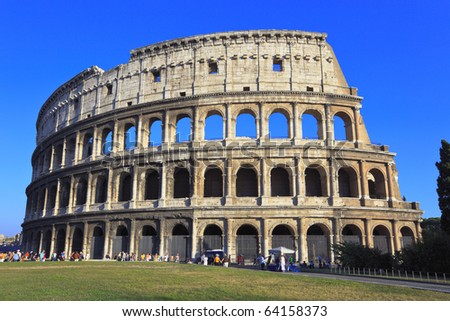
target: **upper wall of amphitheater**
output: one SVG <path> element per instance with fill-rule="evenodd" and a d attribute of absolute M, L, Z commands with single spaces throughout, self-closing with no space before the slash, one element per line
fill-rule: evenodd
<path fill-rule="evenodd" d="M 256 92 L 272 91 L 277 92 L 311 92 L 347 96 L 357 96 L 356 88 L 349 88 L 338 62 L 331 47 L 326 41 L 327 34 L 320 33 L 280 30 L 256 30 L 252 31 L 217 33 L 171 40 L 132 50 L 129 62 L 106 71 L 96 66 L 86 69 L 62 85 L 49 97 L 40 110 L 36 125 L 37 129 L 37 143 L 52 134 L 78 121 L 114 110 L 140 104 L 183 97 L 196 96 L 200 97 L 218 93 L 241 92 L 245 91 Z"/>

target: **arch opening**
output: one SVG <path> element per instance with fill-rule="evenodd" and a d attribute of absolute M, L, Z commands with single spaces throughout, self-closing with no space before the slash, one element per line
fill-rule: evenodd
<path fill-rule="evenodd" d="M 259 247 L 258 232 L 256 228 L 248 224 L 243 224 L 237 231 L 236 243 L 237 247 L 237 254 L 243 256 L 246 262 L 253 262 L 258 255 L 259 251 Z"/>
<path fill-rule="evenodd" d="M 245 167 L 241 167 L 238 171 L 236 176 L 236 196 L 241 197 L 258 197 L 258 180 L 256 172 L 253 168 Z"/>
<path fill-rule="evenodd" d="M 222 197 L 223 195 L 223 177 L 221 169 L 216 167 L 210 167 L 205 171 L 204 180 L 204 197 Z"/>

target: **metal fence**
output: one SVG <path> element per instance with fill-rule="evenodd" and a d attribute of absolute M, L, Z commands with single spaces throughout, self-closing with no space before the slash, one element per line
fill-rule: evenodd
<path fill-rule="evenodd" d="M 445 284 L 450 284 L 449 276 L 444 273 L 428 272 L 406 271 L 390 269 L 356 268 L 352 268 L 332 267 L 328 270 L 332 273 L 337 274 L 352 275 L 356 275 L 370 277 L 389 278 L 394 279 L 416 281 L 429 282 Z"/>

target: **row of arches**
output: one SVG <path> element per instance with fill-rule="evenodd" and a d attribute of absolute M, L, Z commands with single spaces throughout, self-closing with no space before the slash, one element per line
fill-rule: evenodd
<path fill-rule="evenodd" d="M 192 141 L 194 130 L 194 121 L 192 115 L 188 113 L 182 113 L 174 117 L 174 131 L 165 128 L 163 116 L 150 118 L 146 123 L 146 128 L 142 130 L 135 119 L 122 123 L 118 126 L 106 126 L 98 132 L 91 130 L 87 130 L 78 137 L 74 135 L 67 138 L 65 142 L 60 142 L 45 150 L 33 163 L 35 175 L 72 165 L 76 161 L 83 160 L 98 155 L 110 155 L 113 150 L 131 151 L 138 147 L 154 147 L 168 141 L 179 143 Z M 268 118 L 268 139 L 291 139 L 295 135 L 300 136 L 304 139 L 324 140 L 327 130 L 325 124 L 325 116 L 317 110 L 305 110 L 301 116 L 301 135 L 294 133 L 291 111 L 280 108 L 272 111 Z M 251 108 L 241 110 L 235 119 L 234 138 L 240 138 L 257 139 L 262 133 L 258 114 Z M 200 138 L 205 141 L 222 140 L 229 137 L 226 129 L 228 125 L 223 114 L 218 110 L 213 110 L 207 113 L 203 122 L 203 133 Z M 344 111 L 338 111 L 332 117 L 331 126 L 333 126 L 333 140 L 354 141 L 353 118 Z M 147 132 L 146 140 L 140 136 Z M 115 129 L 119 133 L 114 133 Z"/>
<path fill-rule="evenodd" d="M 68 177 L 57 182 L 46 188 L 40 188 L 29 196 L 29 202 L 28 213 L 33 213 L 58 207 L 63 208 L 74 205 L 95 204 L 105 203 L 109 200 L 115 202 L 127 202 L 133 199 L 144 200 L 159 200 L 163 195 L 162 191 L 161 168 L 147 169 L 143 178 L 136 186 L 140 190 L 133 193 L 133 172 L 123 171 L 115 177 L 113 182 L 114 188 L 110 188 L 108 173 L 106 171 L 93 177 L 90 181 L 87 175 L 77 177 L 73 183 Z M 250 165 L 240 166 L 236 174 L 233 195 L 240 197 L 257 197 L 261 196 L 260 179 L 257 169 Z M 269 169 L 269 197 L 287 197 L 294 196 L 294 182 L 292 169 L 283 165 Z M 307 167 L 304 172 L 304 189 L 306 197 L 326 197 L 330 194 L 327 188 L 327 173 L 323 167 L 315 165 Z M 225 176 L 221 168 L 216 166 L 209 166 L 205 169 L 202 179 L 203 189 L 196 192 L 198 197 L 225 197 Z M 191 198 L 194 192 L 192 176 L 188 167 L 175 167 L 171 179 L 173 188 L 167 196 L 174 198 Z M 347 198 L 360 198 L 358 175 L 352 167 L 342 167 L 337 172 L 338 187 L 337 196 Z M 376 199 L 386 199 L 386 181 L 382 172 L 376 167 L 367 172 L 367 185 L 369 189 L 369 197 Z M 93 191 L 89 193 L 89 184 Z"/>
<path fill-rule="evenodd" d="M 48 255 L 54 252 L 59 254 L 63 251 L 75 252 L 88 251 L 90 259 L 103 259 L 108 254 L 113 257 L 122 251 L 127 252 L 134 251 L 138 254 L 146 253 L 155 254 L 160 253 L 161 247 L 161 234 L 154 225 L 144 225 L 137 232 L 137 238 L 133 240 L 130 236 L 131 232 L 126 225 L 119 225 L 113 232 L 111 236 L 107 238 L 103 227 L 96 225 L 91 234 L 87 238 L 82 228 L 76 227 L 67 235 L 66 229 L 62 228 L 56 231 L 54 237 L 50 230 L 44 233 L 40 232 L 27 234 L 25 244 L 27 250 L 38 251 L 45 250 Z M 306 230 L 307 254 L 307 260 L 330 259 L 331 253 L 331 246 L 333 241 L 330 237 L 331 232 L 324 224 L 313 224 Z M 250 224 L 243 224 L 237 228 L 235 236 L 236 255 L 242 255 L 251 262 L 261 251 L 261 245 L 263 241 L 257 228 Z M 179 254 L 182 259 L 190 258 L 193 239 L 189 229 L 183 224 L 179 223 L 174 226 L 166 237 L 166 252 L 170 255 Z M 283 247 L 294 250 L 298 249 L 298 239 L 291 226 L 284 224 L 278 224 L 270 231 L 268 243 L 270 248 Z M 199 233 L 200 251 L 216 249 L 225 249 L 225 233 L 219 225 L 209 224 Z M 376 225 L 372 231 L 373 246 L 383 253 L 393 253 L 390 231 L 383 225 Z M 364 245 L 363 232 L 356 224 L 346 224 L 341 231 L 341 241 Z M 414 233 L 409 227 L 403 226 L 400 230 L 401 249 L 407 247 L 415 243 Z M 52 249 L 52 237 L 56 238 Z M 131 242 L 135 242 L 136 247 L 131 247 Z M 85 242 L 89 239 L 89 247 Z M 110 243 L 110 248 L 104 246 Z"/>

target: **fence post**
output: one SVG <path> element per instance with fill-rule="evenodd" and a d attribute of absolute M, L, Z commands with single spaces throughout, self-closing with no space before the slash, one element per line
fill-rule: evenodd
<path fill-rule="evenodd" d="M 401 280 L 401 273 L 399 269 L 398 274 L 398 275 Z"/>
<path fill-rule="evenodd" d="M 430 281 L 429 272 L 427 272 L 427 277 L 428 281 Z"/>
<path fill-rule="evenodd" d="M 419 274 L 421 282 L 423 280 L 422 277 L 422 272 L 420 270 Z"/>
<path fill-rule="evenodd" d="M 444 280 L 445 284 L 447 282 L 445 273 L 443 274 Z"/>
<path fill-rule="evenodd" d="M 413 272 L 412 270 L 412 279 L 415 280 L 414 270 Z"/>
<path fill-rule="evenodd" d="M 408 279 L 408 275 L 406 270 L 405 272 L 405 277 L 407 281 Z"/>
<path fill-rule="evenodd" d="M 437 273 L 435 271 L 435 276 L 437 284 L 439 282 L 438 279 Z"/>
<path fill-rule="evenodd" d="M 360 275 L 360 268 L 358 266 L 358 275 Z M 444 277 L 445 279 L 445 275 L 444 273 Z"/>

